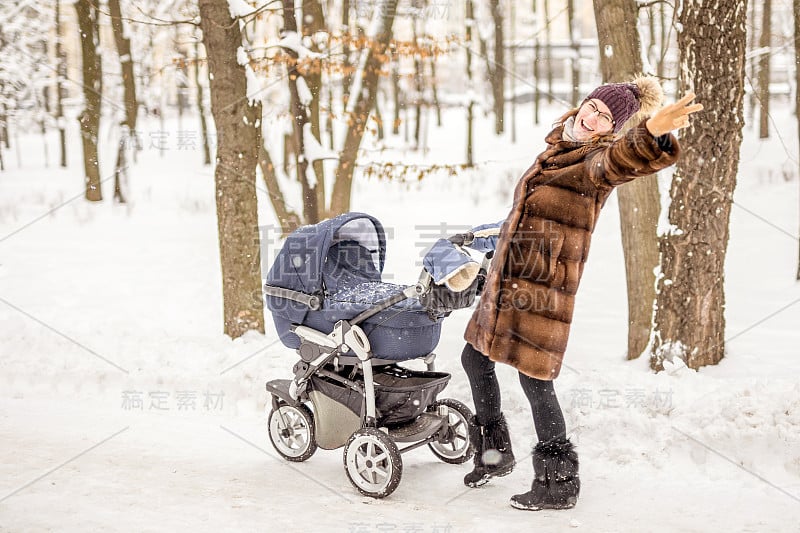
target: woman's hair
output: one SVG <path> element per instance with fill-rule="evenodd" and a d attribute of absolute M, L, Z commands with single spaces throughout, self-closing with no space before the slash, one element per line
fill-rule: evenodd
<path fill-rule="evenodd" d="M 554 128 L 564 124 L 571 116 L 576 116 L 581 106 L 579 106 L 568 111 L 553 123 L 552 126 Z"/>

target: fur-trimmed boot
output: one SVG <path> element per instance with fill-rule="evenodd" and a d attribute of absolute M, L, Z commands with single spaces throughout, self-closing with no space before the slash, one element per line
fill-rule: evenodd
<path fill-rule="evenodd" d="M 565 438 L 558 438 L 543 442 L 539 442 L 535 447 L 533 455 L 533 464 L 535 476 L 530 491 L 511 497 L 511 505 L 516 508 L 526 510 L 559 509 L 568 509 L 575 506 L 580 491 L 579 468 L 578 457 L 571 442 Z"/>
<path fill-rule="evenodd" d="M 479 425 L 475 417 L 470 420 L 470 440 L 475 451 L 474 458 L 474 469 L 464 477 L 464 484 L 470 487 L 478 487 L 486 483 L 493 477 L 501 477 L 511 473 L 515 463 L 509 432 L 504 416 L 501 414 L 500 418 L 485 425 Z"/>

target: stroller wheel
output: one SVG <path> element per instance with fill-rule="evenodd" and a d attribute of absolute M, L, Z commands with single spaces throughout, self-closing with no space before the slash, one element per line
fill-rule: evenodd
<path fill-rule="evenodd" d="M 368 427 L 357 430 L 349 439 L 344 450 L 344 464 L 347 475 L 351 482 L 361 494 L 375 498 L 382 498 L 388 496 L 396 489 L 400 481 L 402 473 L 402 461 L 400 453 L 396 445 L 388 435 L 375 428 Z"/>
<path fill-rule="evenodd" d="M 284 458 L 290 461 L 297 462 L 305 461 L 313 455 L 316 450 L 314 418 L 310 410 L 305 405 L 292 406 L 287 404 L 283 404 L 271 411 L 268 420 L 268 430 L 270 441 L 278 453 Z"/>
<path fill-rule="evenodd" d="M 439 439 L 428 444 L 432 452 L 442 461 L 452 464 L 461 464 L 472 458 L 474 452 L 470 442 L 469 429 L 469 423 L 472 413 L 466 405 L 454 399 L 442 399 L 435 402 L 429 407 L 428 411 L 438 411 L 441 406 L 446 406 L 447 412 L 447 426 L 443 429 Z"/>

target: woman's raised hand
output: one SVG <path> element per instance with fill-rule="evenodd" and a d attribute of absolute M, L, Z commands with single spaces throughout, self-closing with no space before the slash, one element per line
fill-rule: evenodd
<path fill-rule="evenodd" d="M 646 127 L 651 134 L 657 137 L 665 134 L 677 129 L 681 129 L 689 126 L 689 115 L 703 109 L 703 105 L 698 103 L 689 105 L 696 95 L 693 93 L 688 93 L 683 98 L 672 104 L 663 107 L 647 120 Z"/>

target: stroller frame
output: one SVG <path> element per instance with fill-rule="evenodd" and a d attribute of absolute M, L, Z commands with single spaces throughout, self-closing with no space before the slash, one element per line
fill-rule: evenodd
<path fill-rule="evenodd" d="M 397 367 L 397 361 L 376 358 L 372 352 L 369 339 L 358 324 L 408 298 L 421 298 L 432 290 L 432 277 L 424 269 L 417 283 L 375 304 L 352 319 L 335 322 L 332 332 L 326 333 L 304 325 L 293 325 L 291 331 L 301 339 L 297 352 L 301 358 L 294 367 L 294 380 L 279 379 L 267 382 L 266 388 L 271 397 L 272 410 L 268 422 L 270 440 L 280 455 L 291 462 L 306 461 L 317 449 L 315 423 L 326 414 L 320 413 L 309 386 L 312 376 L 325 377 L 359 393 L 363 399 L 359 426 L 344 443 L 344 464 L 349 480 L 361 494 L 376 498 L 386 497 L 396 489 L 402 476 L 402 454 L 425 445 L 442 461 L 453 464 L 461 464 L 471 459 L 474 452 L 470 438 L 471 410 L 462 403 L 453 399 L 436 400 L 427 405 L 420 405 L 421 413 L 411 421 L 388 427 L 379 427 L 376 405 L 375 374 L 385 367 Z M 267 294 L 301 301 L 311 308 L 319 307 L 320 303 L 316 297 L 282 288 L 267 286 Z M 425 361 L 428 372 L 415 372 L 422 380 L 428 375 L 443 389 L 450 378 L 449 374 L 434 372 L 435 353 L 431 353 L 421 359 Z M 363 384 L 346 378 L 328 368 L 337 368 L 354 366 L 363 373 Z M 340 446 L 338 442 L 324 447 L 331 449 Z M 400 449 L 396 443 L 409 443 Z M 437 390 L 427 395 L 435 397 Z M 307 404 L 314 406 L 313 413 Z"/>

